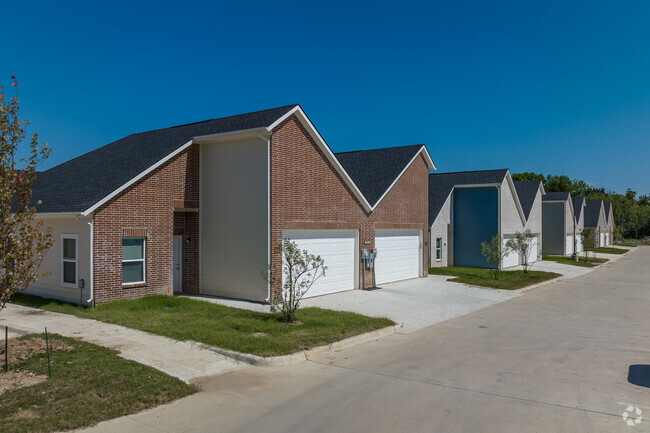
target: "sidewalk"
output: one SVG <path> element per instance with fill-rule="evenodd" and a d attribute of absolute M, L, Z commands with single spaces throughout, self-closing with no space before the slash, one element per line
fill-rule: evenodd
<path fill-rule="evenodd" d="M 187 382 L 200 377 L 226 372 L 245 367 L 219 354 L 199 347 L 190 343 L 182 342 L 132 329 L 88 319 L 78 318 L 74 316 L 10 304 L 0 313 L 0 340 L 4 340 L 4 327 L 9 325 L 10 337 L 30 333 L 43 333 L 46 326 L 49 333 L 55 333 L 118 350 L 121 357 L 147 365 Z"/>

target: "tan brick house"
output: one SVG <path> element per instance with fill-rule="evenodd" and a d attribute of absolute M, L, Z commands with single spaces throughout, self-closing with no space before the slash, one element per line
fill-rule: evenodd
<path fill-rule="evenodd" d="M 376 274 L 378 284 L 425 275 L 427 262 L 428 174 L 435 167 L 424 145 L 420 145 L 334 154 L 299 105 L 294 105 L 130 135 L 41 173 L 34 188 L 34 198 L 42 201 L 38 215 L 54 231 L 55 244 L 41 266 L 52 274 L 39 280 L 27 290 L 33 294 L 89 305 L 156 294 L 188 293 L 229 297 L 268 302 L 280 289 L 268 285 L 261 275 L 270 265 L 281 266 L 281 258 L 275 247 L 286 237 L 325 258 L 329 272 L 312 290 L 311 296 L 359 288 L 365 279 L 370 285 L 372 273 L 364 269 L 360 257 L 361 249 L 377 248 Z"/>

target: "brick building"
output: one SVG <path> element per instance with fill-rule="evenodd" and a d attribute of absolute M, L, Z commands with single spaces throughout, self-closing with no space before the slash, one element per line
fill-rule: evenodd
<path fill-rule="evenodd" d="M 425 146 L 419 145 L 334 154 L 298 104 L 262 111 L 134 134 L 41 173 L 34 188 L 34 199 L 43 201 L 37 215 L 53 230 L 55 245 L 46 256 L 41 269 L 52 273 L 30 286 L 28 293 L 89 305 L 156 294 L 188 293 L 229 297 L 266 302 L 279 293 L 280 286 L 271 287 L 261 276 L 269 266 L 281 268 L 281 257 L 275 247 L 286 237 L 325 259 L 329 271 L 311 290 L 311 296 L 358 288 L 372 283 L 373 274 L 360 260 L 361 249 L 377 248 L 376 275 L 378 284 L 427 275 L 428 173 L 435 168 Z"/>

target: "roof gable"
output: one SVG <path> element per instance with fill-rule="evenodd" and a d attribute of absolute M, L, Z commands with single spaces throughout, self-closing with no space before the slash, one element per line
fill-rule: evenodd
<path fill-rule="evenodd" d="M 39 213 L 74 212 L 84 212 L 131 181 L 139 175 L 185 146 L 189 145 L 195 137 L 268 127 L 298 105 L 291 105 L 254 112 L 133 134 L 68 161 L 39 174 L 34 186 L 33 194 L 34 200 L 41 200 L 43 204 L 38 207 Z"/>
<path fill-rule="evenodd" d="M 610 216 L 614 216 L 612 215 L 612 211 L 611 202 L 605 201 L 603 201 L 604 211 L 605 216 L 606 220 L 606 223 L 609 224 L 611 223 L 610 218 Z"/>
<path fill-rule="evenodd" d="M 583 208 L 585 204 L 585 198 L 581 196 L 573 196 L 573 203 L 575 215 L 576 223 L 580 218 L 582 214 Z"/>
<path fill-rule="evenodd" d="M 543 185 L 541 180 L 528 180 L 524 181 L 514 181 L 515 188 L 527 221 L 530 216 L 530 213 L 534 204 L 537 194 L 543 190 Z"/>
<path fill-rule="evenodd" d="M 380 200 L 419 153 L 424 145 L 410 145 L 406 146 L 336 153 L 335 156 L 374 209 Z"/>
<path fill-rule="evenodd" d="M 602 218 L 603 214 L 603 200 L 599 199 L 586 199 L 586 206 L 584 210 L 584 227 L 597 227 L 603 224 Z"/>
<path fill-rule="evenodd" d="M 434 222 L 445 202 L 455 186 L 460 185 L 501 185 L 509 169 L 497 169 L 495 170 L 488 170 L 442 173 L 433 173 L 429 174 L 429 225 L 431 226 Z"/>

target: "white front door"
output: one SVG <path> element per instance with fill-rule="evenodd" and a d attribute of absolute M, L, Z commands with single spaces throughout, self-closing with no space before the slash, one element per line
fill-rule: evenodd
<path fill-rule="evenodd" d="M 565 250 L 565 255 L 571 255 L 573 254 L 574 244 L 574 239 L 572 235 L 567 235 L 566 237 Z"/>
<path fill-rule="evenodd" d="M 173 241 L 173 289 L 174 293 L 178 293 L 182 291 L 182 236 L 174 236 Z"/>
<path fill-rule="evenodd" d="M 420 275 L 421 252 L 420 230 L 375 230 L 375 245 L 377 249 L 377 257 L 375 260 L 375 268 L 377 284 L 379 284 L 408 279 L 416 278 Z"/>

